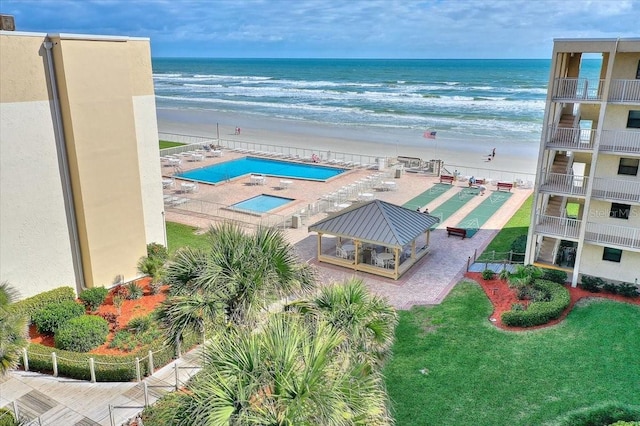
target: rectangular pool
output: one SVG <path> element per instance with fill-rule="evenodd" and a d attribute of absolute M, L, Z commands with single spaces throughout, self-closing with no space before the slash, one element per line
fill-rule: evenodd
<path fill-rule="evenodd" d="M 319 181 L 325 181 L 346 171 L 346 169 L 317 165 L 251 157 L 245 157 L 238 159 L 229 161 L 177 174 L 174 176 L 178 177 L 202 182 L 215 184 L 253 173 L 276 177 L 300 179 Z"/>
<path fill-rule="evenodd" d="M 233 209 L 248 211 L 254 213 L 265 213 L 284 205 L 294 200 L 294 199 L 262 194 L 229 206 Z"/>

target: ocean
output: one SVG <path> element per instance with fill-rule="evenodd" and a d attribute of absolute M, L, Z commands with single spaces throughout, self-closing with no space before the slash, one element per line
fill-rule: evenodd
<path fill-rule="evenodd" d="M 539 144 L 549 75 L 550 60 L 402 60 L 332 59 L 213 59 L 191 58 L 154 58 L 152 62 L 157 108 L 208 110 L 314 122 L 335 126 L 364 127 L 382 130 L 404 129 L 417 132 L 436 131 L 439 139 L 449 136 L 459 139 L 496 139 L 517 143 Z M 597 77 L 600 60 L 585 59 L 582 68 L 585 77 Z"/>

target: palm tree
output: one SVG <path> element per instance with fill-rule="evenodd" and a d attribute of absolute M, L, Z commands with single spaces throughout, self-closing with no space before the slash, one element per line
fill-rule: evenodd
<path fill-rule="evenodd" d="M 313 323 L 305 322 L 295 313 L 272 314 L 258 331 L 242 327 L 232 327 L 230 331 L 218 335 L 207 344 L 205 350 L 206 366 L 192 381 L 179 398 L 174 398 L 168 408 L 155 413 L 169 424 L 180 425 L 204 424 L 209 425 L 310 425 L 387 425 L 393 422 L 389 416 L 381 375 L 371 371 L 367 364 L 355 361 L 340 349 L 345 337 L 338 329 L 323 321 Z"/>
<path fill-rule="evenodd" d="M 221 269 L 217 285 L 218 293 L 225 294 L 225 302 L 230 320 L 237 325 L 253 321 L 252 315 L 267 307 L 270 303 L 297 292 L 306 292 L 314 289 L 316 280 L 314 272 L 308 264 L 299 262 L 293 247 L 286 239 L 283 233 L 276 228 L 259 227 L 254 234 L 247 234 L 239 226 L 231 224 L 223 224 L 215 228 L 211 228 L 209 232 L 211 240 L 211 261 Z"/>
<path fill-rule="evenodd" d="M 6 375 L 10 369 L 14 369 L 18 366 L 22 349 L 28 345 L 28 322 L 26 316 L 11 309 L 10 304 L 14 302 L 18 296 L 17 291 L 6 282 L 0 283 L 0 375 Z"/>
<path fill-rule="evenodd" d="M 289 310 L 295 310 L 309 316 L 317 316 L 330 324 L 345 336 L 344 346 L 348 346 L 347 350 L 357 355 L 360 359 L 367 360 L 375 364 L 381 364 L 390 352 L 394 339 L 396 326 L 398 321 L 395 309 L 380 297 L 371 295 L 361 279 L 352 278 L 341 284 L 336 284 L 322 288 L 317 296 L 310 301 L 296 301 L 285 308 Z"/>
<path fill-rule="evenodd" d="M 510 274 L 508 278 L 508 282 L 509 286 L 514 287 L 526 287 L 532 285 L 536 280 L 540 278 L 544 275 L 543 271 L 539 268 L 533 265 L 518 265 L 515 272 Z"/>

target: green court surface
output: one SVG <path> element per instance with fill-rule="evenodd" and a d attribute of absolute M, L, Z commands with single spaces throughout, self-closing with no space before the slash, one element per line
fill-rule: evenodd
<path fill-rule="evenodd" d="M 480 204 L 469 213 L 456 227 L 467 229 L 466 237 L 472 237 L 487 220 L 496 213 L 499 208 L 507 201 L 512 194 L 511 192 L 494 191 Z"/>
<path fill-rule="evenodd" d="M 453 187 L 453 185 L 437 183 L 431 187 L 427 190 L 421 194 L 415 197 L 403 205 L 403 207 L 415 210 L 418 208 L 421 208 L 435 199 Z"/>
<path fill-rule="evenodd" d="M 463 188 L 461 191 L 430 212 L 430 214 L 439 218 L 441 224 L 473 198 L 479 194 L 479 190 L 476 188 Z"/>

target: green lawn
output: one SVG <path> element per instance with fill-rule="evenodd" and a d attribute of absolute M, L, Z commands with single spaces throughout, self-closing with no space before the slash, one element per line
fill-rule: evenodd
<path fill-rule="evenodd" d="M 481 288 L 476 283 L 460 282 L 441 305 L 417 308 L 400 312 L 393 357 L 385 369 L 387 388 L 394 407 L 394 415 L 399 426 L 416 425 L 539 425 L 550 424 L 570 412 L 609 401 L 632 405 L 640 404 L 640 306 L 599 300 L 575 308 L 563 323 L 552 328 L 525 332 L 506 332 L 493 327 L 487 319 L 493 308 Z"/>
<path fill-rule="evenodd" d="M 196 235 L 195 232 L 197 228 L 191 226 L 170 222 L 166 222 L 168 246 L 168 250 L 172 253 L 178 248 L 185 246 L 203 248 L 207 246 L 207 235 Z"/>
<path fill-rule="evenodd" d="M 182 143 L 168 141 L 160 140 L 159 143 L 159 148 L 160 150 L 177 146 L 185 145 Z"/>
<path fill-rule="evenodd" d="M 533 199 L 533 195 L 531 195 L 498 233 L 483 252 L 483 257 L 494 251 L 498 253 L 502 253 L 509 252 L 512 243 L 519 235 L 527 235 L 530 222 L 530 217 Z"/>

